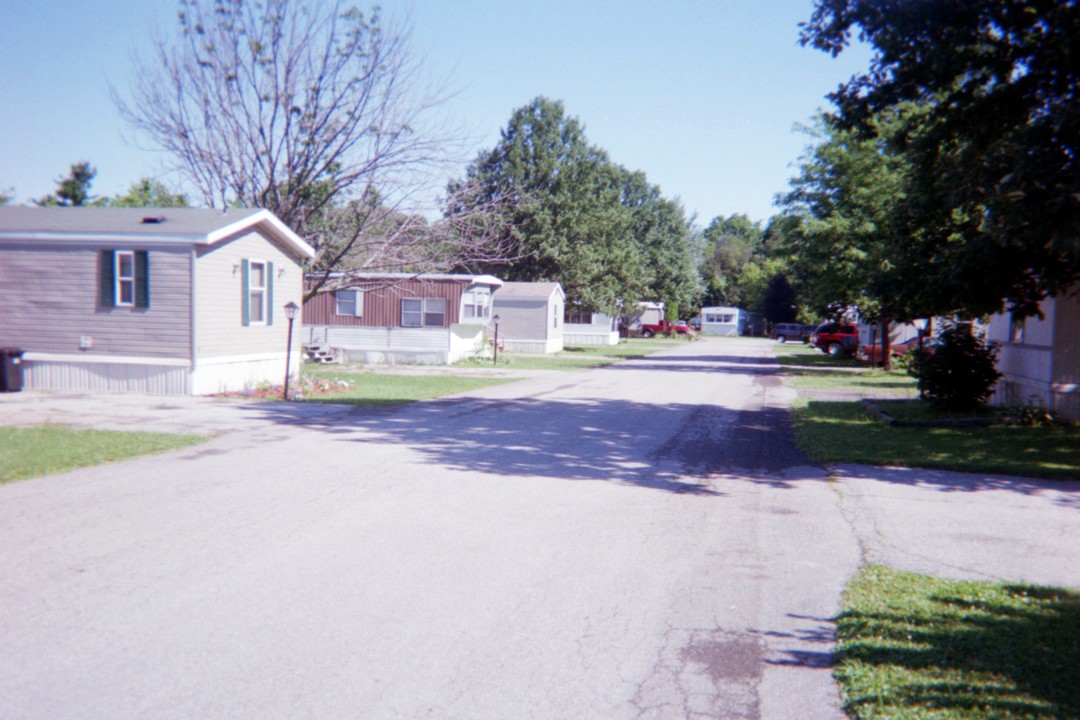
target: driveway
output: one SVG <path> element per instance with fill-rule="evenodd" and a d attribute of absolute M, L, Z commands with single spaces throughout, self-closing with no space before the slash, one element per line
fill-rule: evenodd
<path fill-rule="evenodd" d="M 843 718 L 829 669 L 833 618 L 843 585 L 863 561 L 879 561 L 942 573 L 1077 585 L 1078 493 L 1066 485 L 980 477 L 959 488 L 944 474 L 841 468 L 835 476 L 806 462 L 792 444 L 786 409 L 794 397 L 777 376 L 770 342 L 710 339 L 609 368 L 540 377 L 446 399 L 373 410 L 303 405 L 171 401 L 120 410 L 116 421 L 146 414 L 141 426 L 163 426 L 183 414 L 194 430 L 200 417 L 220 435 L 185 451 L 7 485 L 0 497 L 0 718 Z M 0 401 L 0 423 L 11 418 L 7 400 Z"/>

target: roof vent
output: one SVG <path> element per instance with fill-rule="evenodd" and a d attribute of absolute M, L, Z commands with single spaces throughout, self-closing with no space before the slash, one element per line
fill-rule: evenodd
<path fill-rule="evenodd" d="M 163 216 L 144 216 L 141 220 L 141 224 L 159 224 L 165 222 L 166 218 Z"/>

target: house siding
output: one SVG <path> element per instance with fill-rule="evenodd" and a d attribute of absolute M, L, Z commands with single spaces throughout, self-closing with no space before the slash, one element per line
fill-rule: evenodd
<path fill-rule="evenodd" d="M 591 323 L 563 323 L 563 341 L 565 346 L 577 347 L 584 346 L 617 346 L 620 342 L 620 336 L 614 320 L 611 316 L 601 313 L 591 313 Z"/>
<path fill-rule="evenodd" d="M 290 301 L 301 306 L 303 285 L 302 269 L 295 258 L 286 252 L 284 248 L 257 232 L 248 232 L 238 237 L 197 251 L 195 343 L 197 358 L 217 358 L 250 355 L 279 354 L 283 367 L 287 340 L 288 324 L 283 308 Z M 243 326 L 242 264 L 243 260 L 258 260 L 274 264 L 272 323 Z M 294 343 L 304 318 L 299 311 L 294 322 Z"/>
<path fill-rule="evenodd" d="M 988 340 L 999 345 L 997 368 L 1002 374 L 991 401 L 999 405 L 1017 405 L 1034 403 L 1074 420 L 1080 420 L 1080 298 L 1064 295 L 1043 302 L 1043 318 L 1032 317 L 1025 321 L 1021 338 L 1014 342 L 1011 336 L 1011 318 L 1007 313 L 992 316 L 988 329 Z"/>
<path fill-rule="evenodd" d="M 446 321 L 443 328 L 458 323 L 460 318 L 462 294 L 469 285 L 459 280 L 429 279 L 410 279 L 395 282 L 391 285 L 363 291 L 363 313 L 361 317 L 336 314 L 334 292 L 322 292 L 307 301 L 304 307 L 305 323 L 316 326 L 367 327 L 384 328 L 401 327 L 401 300 L 405 298 L 442 298 L 446 300 Z"/>
<path fill-rule="evenodd" d="M 149 252 L 149 308 L 103 307 L 98 278 L 101 251 L 135 246 L 103 243 L 61 247 L 11 243 L 5 245 L 0 271 L 0 288 L 19 288 L 18 292 L 4 292 L 0 298 L 0 311 L 4 318 L 0 334 L 0 346 L 19 348 L 29 352 L 76 355 L 88 358 L 115 355 L 154 358 L 190 359 L 190 252 L 185 248 L 152 248 Z"/>

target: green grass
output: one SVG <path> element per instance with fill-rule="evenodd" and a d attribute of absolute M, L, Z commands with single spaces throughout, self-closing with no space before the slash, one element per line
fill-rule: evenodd
<path fill-rule="evenodd" d="M 859 402 L 826 402 L 801 399 L 794 406 L 793 415 L 796 437 L 800 448 L 813 460 L 820 463 L 847 463 L 935 468 L 961 471 L 1065 479 L 1080 479 L 1080 428 L 1063 426 L 1030 427 L 1006 425 L 983 427 L 903 427 L 889 426 L 868 414 Z"/>
<path fill-rule="evenodd" d="M 45 425 L 30 427 L 0 427 L 0 483 L 58 473 L 77 468 L 184 448 L 207 440 L 207 436 L 77 429 L 60 426 Z"/>
<path fill-rule="evenodd" d="M 513 382 L 514 378 L 503 378 L 442 374 L 394 374 L 381 372 L 377 373 L 358 369 L 305 366 L 302 373 L 311 380 L 323 379 L 348 386 L 343 388 L 314 394 L 307 393 L 301 398 L 290 393 L 290 397 L 309 402 L 327 402 L 366 405 L 382 405 L 399 404 L 460 393 L 479 388 Z"/>
<path fill-rule="evenodd" d="M 893 392 L 910 396 L 917 394 L 916 380 L 903 371 L 885 371 L 877 368 L 856 371 L 834 370 L 788 370 L 785 374 L 789 385 L 798 389 L 844 390 L 884 392 Z"/>
<path fill-rule="evenodd" d="M 470 359 L 456 364 L 456 366 L 469 368 L 482 367 L 493 367 L 518 370 L 578 370 L 605 366 L 630 359 L 640 359 L 666 348 L 686 343 L 686 339 L 650 338 L 652 339 L 632 338 L 623 340 L 616 346 L 567 347 L 564 351 L 550 355 L 526 355 L 500 351 L 497 365 L 486 359 Z"/>
<path fill-rule="evenodd" d="M 868 565 L 849 585 L 837 623 L 838 643 L 834 673 L 839 681 L 846 712 L 858 720 L 985 720 L 993 719 L 1060 720 L 1080 717 L 1080 595 L 1074 591 L 1024 585 L 950 581 Z"/>

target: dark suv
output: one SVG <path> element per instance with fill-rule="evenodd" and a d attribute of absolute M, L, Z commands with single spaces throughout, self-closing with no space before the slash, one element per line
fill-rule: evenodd
<path fill-rule="evenodd" d="M 789 340 L 807 341 L 816 328 L 814 326 L 795 323 L 779 323 L 774 326 L 771 332 L 771 337 L 782 344 Z"/>
<path fill-rule="evenodd" d="M 858 345 L 858 327 L 852 324 L 830 322 L 821 324 L 811 337 L 811 344 L 832 356 L 847 355 L 852 355 L 856 352 Z"/>

